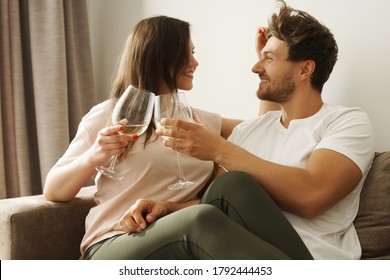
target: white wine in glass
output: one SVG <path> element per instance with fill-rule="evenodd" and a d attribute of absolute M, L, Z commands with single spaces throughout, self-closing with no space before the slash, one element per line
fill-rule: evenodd
<path fill-rule="evenodd" d="M 153 93 L 143 89 L 139 89 L 130 85 L 118 100 L 113 110 L 112 117 L 112 125 L 123 125 L 125 129 L 118 133 L 132 135 L 140 135 L 145 132 L 151 120 L 153 113 L 154 100 L 155 96 Z M 119 155 L 116 155 L 111 162 L 109 167 L 97 166 L 96 170 L 108 177 L 116 179 L 122 179 L 124 175 L 114 170 L 115 164 Z"/>
<path fill-rule="evenodd" d="M 161 120 L 165 118 L 172 118 L 186 120 L 192 120 L 192 111 L 190 107 L 186 98 L 185 93 L 181 92 L 174 92 L 176 93 L 166 94 L 160 95 L 155 97 L 154 117 L 154 121 L 157 128 L 163 126 L 161 123 Z M 168 186 L 168 189 L 174 190 L 187 188 L 195 186 L 194 182 L 189 181 L 185 178 L 183 169 L 181 163 L 180 153 L 177 151 L 178 171 L 178 182 L 174 184 Z M 164 128 L 175 129 L 175 127 L 164 126 Z M 166 139 L 170 139 L 170 137 L 162 136 Z"/>

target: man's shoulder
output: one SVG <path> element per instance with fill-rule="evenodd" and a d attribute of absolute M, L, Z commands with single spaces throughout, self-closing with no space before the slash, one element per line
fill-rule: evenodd
<path fill-rule="evenodd" d="M 245 126 L 259 125 L 262 124 L 271 123 L 275 121 L 279 121 L 281 116 L 281 111 L 270 111 L 266 113 L 265 114 L 244 120 L 240 125 Z"/>
<path fill-rule="evenodd" d="M 237 139 L 237 137 L 253 137 L 254 135 L 261 134 L 266 129 L 269 134 L 275 125 L 280 122 L 281 111 L 270 111 L 263 115 L 254 117 L 249 119 L 247 119 L 242 122 L 235 127 L 232 134 L 233 136 L 229 139 Z"/>
<path fill-rule="evenodd" d="M 364 115 L 366 114 L 364 110 L 362 108 L 358 107 L 350 107 L 339 105 L 337 105 L 325 104 L 326 108 L 325 108 L 326 113 L 331 114 L 341 115 L 346 114 L 358 114 L 356 115 L 364 114 Z"/>
<path fill-rule="evenodd" d="M 366 123 L 370 124 L 370 122 L 369 118 L 367 114 L 362 108 L 356 107 L 351 107 L 336 105 L 328 105 L 327 103 L 326 107 L 325 118 L 326 119 L 330 121 L 357 121 Z"/>

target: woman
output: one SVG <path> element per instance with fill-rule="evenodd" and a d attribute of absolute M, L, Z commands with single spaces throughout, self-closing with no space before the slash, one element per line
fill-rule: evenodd
<path fill-rule="evenodd" d="M 182 164 L 186 171 L 186 177 L 197 184 L 193 187 L 177 191 L 167 190 L 167 186 L 177 180 L 177 164 L 176 153 L 164 147 L 162 138 L 157 137 L 152 121 L 146 132 L 139 137 L 118 134 L 123 127 L 119 125 L 111 125 L 110 118 L 114 105 L 128 85 L 146 89 L 158 95 L 171 93 L 177 90 L 190 90 L 193 86 L 193 75 L 198 65 L 193 55 L 194 48 L 190 35 L 190 27 L 187 22 L 164 16 L 157 16 L 140 21 L 135 27 L 125 44 L 111 92 L 111 99 L 95 106 L 81 121 L 77 134 L 64 154 L 48 173 L 43 193 L 47 199 L 53 201 L 68 201 L 73 199 L 87 180 L 94 177 L 97 187 L 95 198 L 97 206 L 92 209 L 86 219 L 86 232 L 81 245 L 81 253 L 89 259 L 93 256 L 89 249 L 95 244 L 109 244 L 120 236 L 125 237 L 128 244 L 136 243 L 139 236 L 126 234 L 133 232 L 140 232 L 148 226 L 144 223 L 138 224 L 124 215 L 139 198 L 146 198 L 155 200 L 176 202 L 178 208 L 198 203 L 197 196 L 213 174 L 214 166 L 213 162 L 205 162 L 186 156 L 182 158 Z M 229 135 L 233 127 L 239 121 L 223 119 L 216 114 L 193 109 L 194 120 L 205 124 L 225 137 Z M 116 164 L 116 168 L 126 171 L 122 180 L 114 180 L 96 173 L 95 167 L 103 164 L 116 154 L 121 154 L 121 160 Z M 104 258 L 117 258 L 115 248 L 102 250 Z M 147 223 L 151 224 L 155 221 L 148 219 Z"/>

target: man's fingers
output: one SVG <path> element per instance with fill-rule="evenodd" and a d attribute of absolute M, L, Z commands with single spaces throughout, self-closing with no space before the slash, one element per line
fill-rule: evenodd
<path fill-rule="evenodd" d="M 164 118 L 161 122 L 162 125 L 168 127 L 174 127 L 185 130 L 189 130 L 195 126 L 196 124 L 196 123 L 189 121 L 177 119 Z"/>
<path fill-rule="evenodd" d="M 191 121 L 188 121 L 176 119 L 171 119 L 167 118 L 162 120 L 162 126 L 156 129 L 156 134 L 160 136 L 164 136 L 172 138 L 183 139 L 184 139 L 187 132 L 193 132 L 197 131 L 197 127 L 201 124 Z"/>

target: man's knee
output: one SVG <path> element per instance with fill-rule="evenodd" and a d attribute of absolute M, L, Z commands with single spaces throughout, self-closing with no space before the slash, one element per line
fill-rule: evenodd
<path fill-rule="evenodd" d="M 237 195 L 238 192 L 243 191 L 244 188 L 258 188 L 259 186 L 253 177 L 248 174 L 244 172 L 238 171 L 232 171 L 223 174 L 214 180 L 212 184 L 209 187 L 204 196 L 203 204 L 208 202 L 205 202 L 209 199 L 213 199 L 213 197 L 219 197 L 224 196 Z"/>
<path fill-rule="evenodd" d="M 206 204 L 201 204 L 189 207 L 188 207 L 180 211 L 184 211 L 182 213 L 186 218 L 187 227 L 191 227 L 195 229 L 206 228 L 211 224 L 215 224 L 215 221 L 222 218 L 225 214 L 220 211 L 219 209 L 212 205 Z"/>
<path fill-rule="evenodd" d="M 233 187 L 251 185 L 257 185 L 257 184 L 253 177 L 247 173 L 240 171 L 232 171 L 223 174 L 217 178 L 216 179 L 213 183 L 213 185 L 229 187 L 231 186 Z"/>

